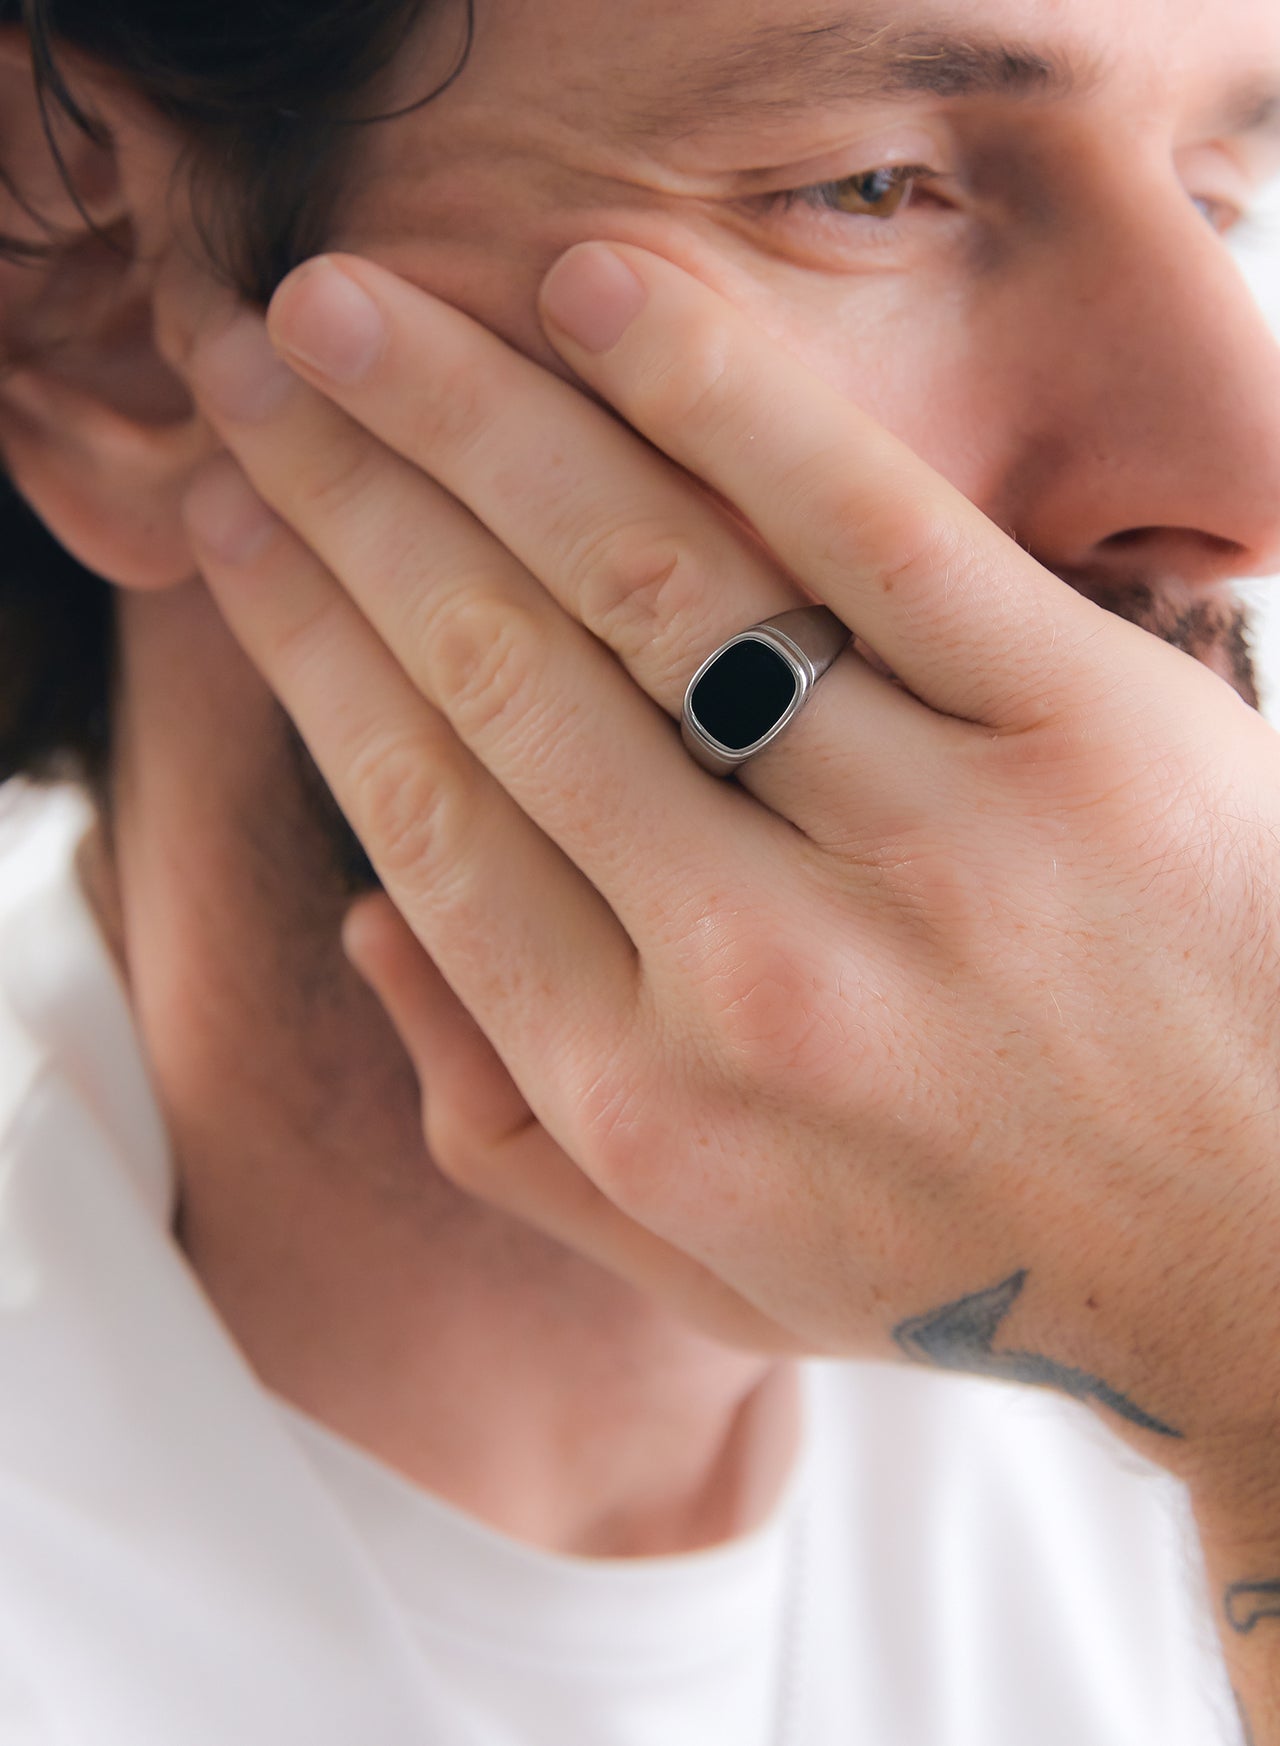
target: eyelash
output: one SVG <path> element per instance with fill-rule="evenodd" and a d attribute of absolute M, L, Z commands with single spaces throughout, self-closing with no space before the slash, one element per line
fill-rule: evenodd
<path fill-rule="evenodd" d="M 836 219 L 869 220 L 879 228 L 886 229 L 906 211 L 917 191 L 933 189 L 948 178 L 926 164 L 880 166 L 823 182 L 774 192 L 760 197 L 759 208 L 767 216 L 790 212 L 799 207 Z M 883 217 L 872 212 L 860 213 L 847 211 L 839 203 L 841 194 L 855 185 L 874 178 L 886 181 L 886 195 L 900 189 L 904 197 Z M 1258 225 L 1257 215 L 1253 210 L 1206 198 L 1195 202 L 1203 209 L 1206 218 L 1220 234 L 1232 233 L 1236 237 Z"/>
<path fill-rule="evenodd" d="M 785 213 L 799 206 L 838 218 L 869 219 L 877 225 L 888 225 L 906 209 L 919 186 L 939 183 L 943 178 L 928 165 L 909 164 L 877 167 L 820 183 L 774 192 L 763 197 L 763 208 L 768 213 Z M 847 211 L 839 203 L 842 194 L 859 183 L 865 183 L 878 178 L 886 183 L 885 196 L 901 191 L 902 197 L 887 214 L 880 216 L 872 212 L 860 213 Z"/>

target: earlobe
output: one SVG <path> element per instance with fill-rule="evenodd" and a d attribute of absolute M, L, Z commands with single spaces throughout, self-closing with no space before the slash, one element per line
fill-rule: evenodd
<path fill-rule="evenodd" d="M 89 113 L 102 117 L 111 143 L 97 145 L 62 117 L 55 130 L 77 199 L 73 199 L 47 147 L 24 32 L 0 30 L 0 164 L 14 188 L 0 188 L 0 233 L 48 251 L 32 260 L 0 260 L 0 460 L 19 490 L 59 543 L 90 570 L 123 587 L 152 590 L 188 580 L 195 572 L 179 513 L 182 491 L 197 462 L 221 446 L 155 343 L 154 287 L 167 242 L 164 192 L 176 148 L 157 121 L 143 126 L 136 104 L 110 80 L 95 81 L 78 62 L 75 94 Z"/>
<path fill-rule="evenodd" d="M 220 447 L 217 438 L 194 412 L 159 425 L 121 410 L 94 388 L 60 380 L 54 369 L 22 369 L 0 385 L 0 456 L 17 489 L 63 547 L 89 569 L 120 587 L 155 590 L 187 581 L 196 571 L 179 511 L 186 484 L 199 462 Z"/>

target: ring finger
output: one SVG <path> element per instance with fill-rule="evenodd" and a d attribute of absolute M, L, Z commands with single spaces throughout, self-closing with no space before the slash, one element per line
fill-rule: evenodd
<path fill-rule="evenodd" d="M 813 599 L 704 489 L 605 410 L 462 314 L 369 263 L 356 261 L 363 289 L 376 297 L 388 335 L 376 364 L 356 382 L 338 382 L 290 351 L 299 368 L 368 431 L 462 501 L 578 620 L 616 652 L 639 683 L 669 714 L 679 716 L 687 681 L 711 650 L 746 626 Z M 847 654 L 823 682 L 822 694 L 777 744 L 742 770 L 743 785 L 818 841 L 843 833 L 851 805 L 864 817 L 874 772 L 886 772 L 895 802 L 914 789 L 929 795 L 944 742 L 966 734 L 962 725 L 924 710 L 899 688 Z M 314 357 L 334 316 L 326 300 L 335 279 L 340 301 L 352 280 L 325 261 L 296 273 L 271 305 L 272 332 L 294 335 Z M 377 490 L 377 471 L 360 466 L 361 436 L 317 417 L 310 432 L 298 431 L 310 476 L 339 479 L 359 470 Z M 358 597 L 364 580 L 340 548 L 347 530 L 315 524 L 301 530 L 325 544 L 335 568 Z M 412 515 L 411 504 L 387 501 L 385 515 Z"/>
<path fill-rule="evenodd" d="M 236 573 L 207 539 L 219 526 L 227 494 L 249 488 L 237 462 L 223 456 L 195 489 L 202 568 L 232 623 L 276 688 L 291 675 L 279 652 L 308 646 L 312 619 L 348 626 L 356 664 L 360 615 L 419 695 L 443 713 L 463 742 L 518 806 L 598 890 L 641 950 L 666 938 L 693 891 L 716 876 L 711 846 L 732 839 L 747 856 L 779 823 L 728 789 L 703 798 L 699 778 L 660 712 L 464 509 L 352 425 L 299 382 L 295 395 L 315 405 L 289 413 L 314 440 L 314 415 L 340 424 L 366 451 L 341 488 L 311 481 L 304 499 L 311 513 L 299 516 L 295 502 L 279 502 L 316 570 L 294 629 L 284 617 L 280 552 L 264 552 Z M 352 786 L 351 763 L 369 763 L 360 739 L 333 745 L 322 767 L 341 798 Z M 307 739 L 326 733 L 314 687 L 281 696 Z M 252 458 L 284 440 L 276 427 L 253 426 L 240 451 Z M 335 560 L 363 579 L 358 600 L 351 600 L 331 574 Z M 389 845 L 375 822 L 364 846 L 380 871 Z M 348 814 L 358 832 L 369 828 L 367 812 Z M 398 693 L 384 686 L 389 720 Z M 302 600 L 303 581 L 295 579 L 291 591 Z M 317 537 L 317 522 L 334 536 Z"/>

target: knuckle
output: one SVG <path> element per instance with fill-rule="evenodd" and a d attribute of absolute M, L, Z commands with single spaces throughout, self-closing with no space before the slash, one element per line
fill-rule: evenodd
<path fill-rule="evenodd" d="M 593 1068 L 582 1076 L 575 1100 L 578 1141 L 583 1153 L 594 1165 L 612 1172 L 619 1167 L 624 1173 L 631 1160 L 647 1145 L 649 1124 L 645 1098 L 634 1078 L 622 1073 L 614 1063 Z"/>
<path fill-rule="evenodd" d="M 816 965 L 799 965 L 769 953 L 760 961 L 743 964 L 730 1000 L 723 1009 L 728 1039 L 735 1061 L 745 1068 L 754 1083 L 782 1087 L 798 1084 L 812 1085 L 826 1080 L 835 1061 L 844 1057 L 838 1013 L 833 1009 L 827 975 Z"/>
<path fill-rule="evenodd" d="M 704 918 L 696 946 L 696 1002 L 704 1028 L 718 1042 L 717 1057 L 734 1079 L 760 1090 L 777 1089 L 793 1097 L 800 1086 L 817 1090 L 839 1080 L 847 1070 L 852 1045 L 849 1002 L 842 953 L 815 930 L 784 921 L 772 907 L 767 914 L 741 912 Z"/>
<path fill-rule="evenodd" d="M 373 740 L 353 760 L 351 780 L 355 811 L 366 846 L 391 885 L 420 893 L 436 883 L 440 870 L 457 859 L 463 835 L 466 807 L 459 785 L 449 779 L 431 745 L 398 737 L 389 741 Z"/>
<path fill-rule="evenodd" d="M 1053 820 L 1068 820 L 1076 848 L 1126 858 L 1137 848 L 1143 858 L 1161 846 L 1175 846 L 1204 819 L 1207 796 L 1204 779 L 1209 773 L 1201 747 L 1187 749 L 1185 725 L 1163 719 L 1167 712 L 1124 718 L 1096 707 L 1060 713 L 1027 731 L 999 736 L 990 746 L 990 775 L 997 805 L 1002 788 L 1025 798 L 1025 813 L 1040 818 L 1040 830 L 1053 829 Z"/>
<path fill-rule="evenodd" d="M 441 706 L 464 735 L 482 737 L 496 731 L 513 716 L 521 714 L 531 698 L 542 663 L 542 632 L 534 613 L 520 605 L 480 590 L 457 591 L 436 614 L 427 637 L 432 685 Z"/>
<path fill-rule="evenodd" d="M 883 824 L 846 834 L 838 845 L 842 858 L 872 895 L 897 952 L 906 954 L 907 961 L 930 965 L 939 974 L 949 974 L 1011 947 L 1009 933 L 1019 915 L 1036 906 L 1023 847 L 1022 815 L 1007 820 L 996 793 L 986 805 L 987 790 L 980 781 L 971 787 L 962 782 L 984 822 L 980 834 L 955 829 L 953 820 L 909 803 L 885 813 Z M 1054 864 L 1047 855 L 1046 870 Z"/>
<path fill-rule="evenodd" d="M 909 494 L 903 497 L 887 490 L 878 502 L 869 504 L 865 489 L 840 487 L 821 504 L 811 506 L 815 512 L 814 526 L 827 528 L 823 557 L 835 568 L 856 575 L 869 573 L 884 595 L 900 593 L 908 603 L 926 586 L 933 601 L 946 602 L 951 584 L 968 561 L 963 535 L 954 523 Z"/>
<path fill-rule="evenodd" d="M 622 1051 L 610 1050 L 604 1057 L 584 1055 L 574 1098 L 574 1151 L 596 1183 L 620 1209 L 632 1216 L 642 1217 L 645 1208 L 660 1203 L 664 1163 L 674 1157 L 669 1100 L 655 1094 L 651 1077 L 628 1068 Z"/>
<path fill-rule="evenodd" d="M 873 863 L 881 877 L 881 889 L 900 926 L 937 961 L 958 968 L 982 961 L 1003 942 L 1005 951 L 1012 951 L 1011 934 L 1025 903 L 1018 900 L 1013 881 L 995 880 L 984 859 L 916 839 L 886 844 Z"/>
<path fill-rule="evenodd" d="M 571 560 L 578 579 L 577 596 L 582 602 L 585 620 L 595 633 L 626 659 L 666 643 L 679 642 L 681 630 L 709 592 L 705 574 L 689 545 L 669 534 L 636 527 L 621 530 L 610 528 L 582 546 Z"/>

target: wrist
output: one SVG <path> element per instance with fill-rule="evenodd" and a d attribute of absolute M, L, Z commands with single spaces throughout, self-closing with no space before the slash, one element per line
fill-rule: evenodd
<path fill-rule="evenodd" d="M 1212 1461 L 1202 1461 L 1186 1481 L 1203 1552 L 1208 1601 L 1240 1717 L 1242 1738 L 1247 1746 L 1280 1746 L 1280 1438 L 1279 1434 L 1234 1445 L 1229 1459 L 1221 1447 Z"/>

